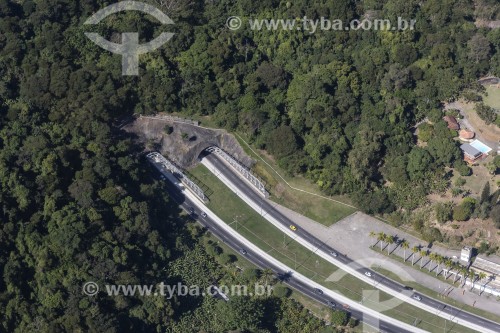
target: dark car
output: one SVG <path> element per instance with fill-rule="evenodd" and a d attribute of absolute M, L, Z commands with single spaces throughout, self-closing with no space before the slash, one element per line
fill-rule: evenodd
<path fill-rule="evenodd" d="M 327 305 L 332 308 L 335 308 L 336 307 L 336 303 L 332 301 L 327 301 Z"/>
<path fill-rule="evenodd" d="M 248 252 L 244 249 L 240 249 L 239 251 L 242 255 L 246 255 L 247 253 Z"/>
<path fill-rule="evenodd" d="M 317 288 L 316 289 L 315 287 L 314 292 L 319 295 L 323 295 L 323 291 L 321 289 Z"/>

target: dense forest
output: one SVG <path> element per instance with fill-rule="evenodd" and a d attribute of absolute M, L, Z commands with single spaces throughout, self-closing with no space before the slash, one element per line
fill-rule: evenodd
<path fill-rule="evenodd" d="M 112 125 L 118 120 L 135 113 L 150 114 L 161 111 L 210 116 L 220 126 L 241 132 L 257 146 L 268 150 L 288 172 L 306 175 L 328 194 L 348 194 L 369 212 L 388 212 L 401 208 L 410 210 L 418 206 L 423 196 L 437 188 L 447 165 L 468 173 L 452 134 L 442 120 L 441 102 L 458 97 L 464 91 L 478 91 L 477 78 L 488 73 L 500 76 L 500 29 L 475 28 L 474 20 L 499 20 L 499 6 L 496 0 L 455 0 L 321 1 L 229 0 L 214 1 L 180 0 L 148 1 L 165 11 L 176 24 L 162 27 L 154 18 L 135 12 L 116 14 L 94 27 L 82 25 L 89 16 L 112 2 L 95 0 L 0 0 L 0 301 L 0 331 L 7 332 L 182 332 L 199 331 L 222 332 L 234 329 L 256 332 L 317 332 L 325 325 L 286 296 L 237 300 L 230 307 L 211 298 L 168 299 L 128 297 L 87 297 L 80 292 L 83 281 L 147 284 L 162 281 L 206 284 L 228 276 L 228 265 L 212 247 L 203 232 L 186 220 L 141 157 L 142 147 Z M 348 20 L 368 14 L 393 20 L 400 16 L 418 20 L 415 31 L 357 31 L 343 32 L 231 31 L 224 26 L 227 16 L 271 18 L 326 17 Z M 120 32 L 139 31 L 143 42 L 166 30 L 176 35 L 160 50 L 141 56 L 139 77 L 121 76 L 121 58 L 97 47 L 83 33 L 92 30 L 118 42 Z M 416 146 L 411 127 L 427 117 L 435 125 L 425 148 Z M 259 274 L 247 273 L 240 281 L 258 280 Z M 211 314 L 220 313 L 217 321 Z"/>

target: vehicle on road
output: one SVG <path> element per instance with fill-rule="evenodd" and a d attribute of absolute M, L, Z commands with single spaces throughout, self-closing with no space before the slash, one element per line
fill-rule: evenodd
<path fill-rule="evenodd" d="M 247 251 L 245 249 L 241 249 L 239 250 L 240 254 L 245 255 L 247 254 Z"/>
<path fill-rule="evenodd" d="M 404 289 L 407 290 L 413 290 L 413 288 L 408 286 L 404 286 Z"/>
<path fill-rule="evenodd" d="M 193 213 L 194 215 L 195 211 L 194 207 L 189 207 L 189 211 L 192 215 Z"/>
<path fill-rule="evenodd" d="M 204 212 L 201 212 L 201 216 L 204 218 L 208 217 L 206 216 L 208 215 Z"/>
<path fill-rule="evenodd" d="M 336 303 L 332 301 L 327 301 L 327 305 L 332 308 L 335 308 L 336 307 Z"/>
<path fill-rule="evenodd" d="M 319 295 L 323 295 L 323 291 L 321 289 L 317 288 L 316 289 L 315 287 L 314 292 Z"/>
<path fill-rule="evenodd" d="M 372 277 L 372 273 L 368 271 L 367 270 L 364 274 L 369 277 Z"/>
<path fill-rule="evenodd" d="M 298 230 L 296 229 L 298 228 L 294 225 L 290 225 L 290 229 L 294 231 Z"/>
<path fill-rule="evenodd" d="M 332 257 L 336 257 L 339 255 L 334 251 L 330 251 L 330 255 L 334 256 Z"/>
<path fill-rule="evenodd" d="M 412 298 L 418 301 L 421 301 L 422 299 L 422 297 L 418 295 L 414 295 L 413 297 L 412 295 Z"/>

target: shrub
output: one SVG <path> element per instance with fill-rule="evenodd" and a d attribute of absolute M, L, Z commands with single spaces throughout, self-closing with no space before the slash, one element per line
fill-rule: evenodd
<path fill-rule="evenodd" d="M 221 254 L 222 254 L 223 251 L 222 248 L 214 244 L 208 244 L 206 248 L 207 253 L 212 256 L 215 257 Z"/>
<path fill-rule="evenodd" d="M 493 108 L 482 103 L 478 103 L 475 108 L 476 111 L 479 117 L 488 125 L 495 122 L 497 118 L 497 116 Z"/>
<path fill-rule="evenodd" d="M 463 236 L 459 235 L 452 235 L 454 236 L 450 236 L 448 240 L 449 241 L 451 245 L 461 245 L 461 244 L 463 241 Z"/>
<path fill-rule="evenodd" d="M 495 224 L 496 227 L 500 229 L 500 204 L 495 204 L 497 205 L 493 206 L 490 212 L 490 216 Z"/>
<path fill-rule="evenodd" d="M 343 326 L 347 323 L 348 319 L 348 317 L 347 313 L 341 310 L 333 310 L 331 314 L 331 322 L 332 326 Z"/>
<path fill-rule="evenodd" d="M 463 186 L 466 182 L 466 180 L 460 177 L 456 179 L 454 183 L 454 185 L 458 187 Z"/>
<path fill-rule="evenodd" d="M 226 253 L 222 253 L 218 258 L 220 263 L 224 265 L 231 263 L 235 261 L 235 256 Z"/>
<path fill-rule="evenodd" d="M 424 123 L 418 127 L 418 138 L 423 141 L 425 142 L 429 141 L 432 136 L 433 136 L 434 132 L 433 126 L 427 123 Z"/>
<path fill-rule="evenodd" d="M 478 248 L 478 252 L 481 254 L 487 252 L 489 250 L 490 246 L 488 242 L 482 241 L 481 242 Z"/>
<path fill-rule="evenodd" d="M 275 285 L 273 289 L 273 295 L 279 298 L 284 298 L 288 297 L 291 293 L 291 291 L 288 287 L 281 285 Z"/>
<path fill-rule="evenodd" d="M 428 228 L 424 230 L 422 236 L 425 241 L 430 243 L 438 241 L 438 242 L 442 242 L 443 241 L 443 237 L 439 229 L 435 228 Z"/>
<path fill-rule="evenodd" d="M 472 171 L 472 170 L 468 165 L 464 164 L 460 164 L 457 169 L 461 176 L 467 176 L 471 175 Z"/>
<path fill-rule="evenodd" d="M 243 271 L 242 276 L 245 280 L 249 281 L 253 281 L 258 279 L 260 275 L 260 271 L 257 269 L 252 268 L 248 268 Z"/>
<path fill-rule="evenodd" d="M 442 119 L 443 113 L 438 109 L 433 109 L 429 111 L 428 116 L 429 120 L 433 123 L 436 123 Z"/>
<path fill-rule="evenodd" d="M 467 221 L 470 217 L 474 210 L 476 203 L 477 202 L 473 199 L 471 198 L 467 198 L 463 200 L 463 201 L 460 205 L 456 206 L 453 210 L 453 219 L 459 221 Z"/>
<path fill-rule="evenodd" d="M 172 126 L 168 125 L 167 124 L 164 128 L 164 133 L 168 135 L 171 135 L 169 134 L 173 133 L 174 129 Z"/>
<path fill-rule="evenodd" d="M 435 207 L 436 218 L 439 223 L 444 223 L 450 220 L 452 216 L 452 204 L 450 203 L 437 203 Z"/>
<path fill-rule="evenodd" d="M 461 188 L 455 187 L 451 190 L 452 197 L 456 197 L 462 193 L 463 192 Z"/>

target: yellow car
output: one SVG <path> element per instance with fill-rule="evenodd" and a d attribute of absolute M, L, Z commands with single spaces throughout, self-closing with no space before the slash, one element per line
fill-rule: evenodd
<path fill-rule="evenodd" d="M 290 229 L 294 231 L 298 230 L 297 229 L 297 227 L 293 225 L 290 225 Z"/>

